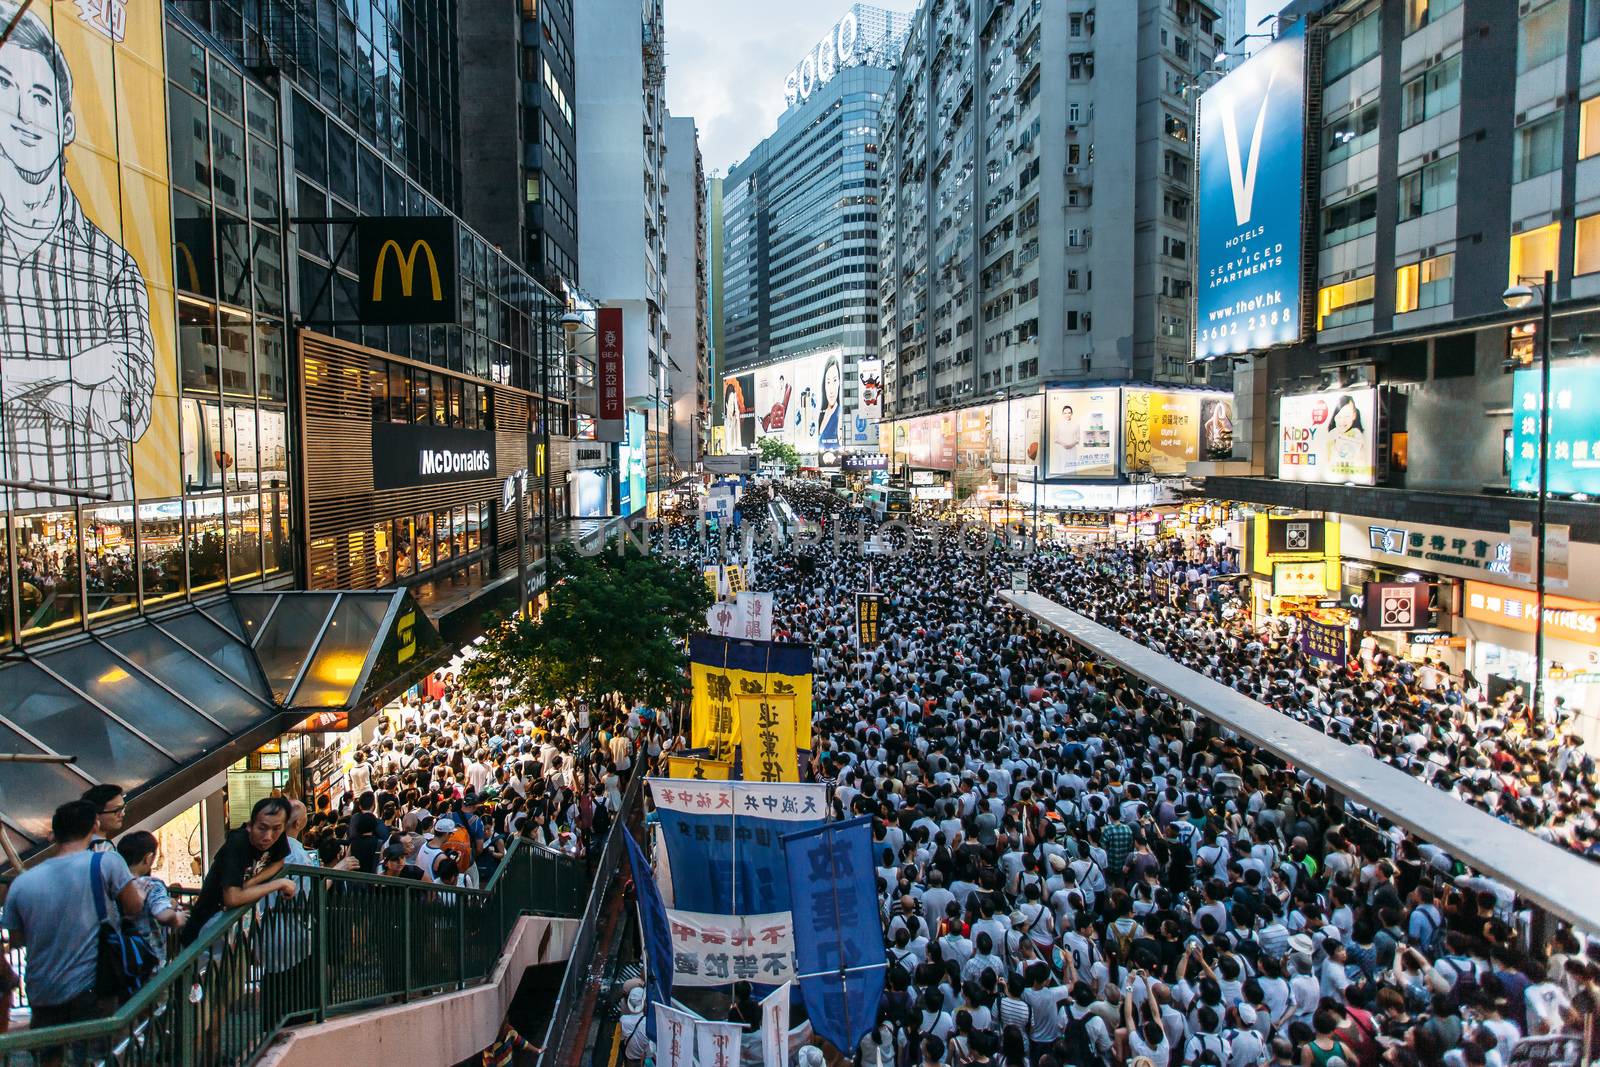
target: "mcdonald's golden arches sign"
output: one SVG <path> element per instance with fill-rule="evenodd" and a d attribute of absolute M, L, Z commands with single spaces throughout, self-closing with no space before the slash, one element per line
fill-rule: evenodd
<path fill-rule="evenodd" d="M 455 323 L 459 318 L 456 222 L 452 219 L 435 217 L 372 217 L 359 220 L 360 312 L 363 323 L 389 325 Z"/>

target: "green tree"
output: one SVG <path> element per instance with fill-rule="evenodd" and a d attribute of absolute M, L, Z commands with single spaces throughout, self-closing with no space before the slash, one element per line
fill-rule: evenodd
<path fill-rule="evenodd" d="M 662 709 L 687 695 L 685 638 L 704 627 L 706 611 L 715 601 L 699 570 L 675 559 L 645 554 L 631 544 L 619 555 L 614 542 L 599 554 L 585 557 L 568 544 L 556 548 L 548 607 L 537 619 L 511 617 L 492 631 L 463 671 L 463 682 L 472 691 L 485 692 L 500 679 L 509 679 L 520 698 L 543 704 L 562 698 L 584 697 L 596 701 L 616 692 L 629 703 L 640 701 Z"/>
<path fill-rule="evenodd" d="M 762 464 L 780 465 L 791 471 L 800 465 L 800 457 L 798 451 L 790 444 L 775 436 L 766 436 L 758 439 L 757 443 Z"/>

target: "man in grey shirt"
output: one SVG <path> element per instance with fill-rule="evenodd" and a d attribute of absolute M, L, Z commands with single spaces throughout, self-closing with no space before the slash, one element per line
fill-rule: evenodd
<path fill-rule="evenodd" d="M 105 893 L 108 915 L 115 916 L 116 905 L 129 917 L 140 913 L 144 898 L 123 859 L 114 851 L 96 853 L 88 849 L 98 814 L 95 804 L 80 799 L 59 806 L 52 817 L 52 836 L 58 850 L 55 856 L 17 876 L 6 899 L 3 924 L 13 947 L 27 947 L 26 989 L 32 1012 L 31 1027 L 35 1029 L 98 1018 L 116 1007 L 95 994 L 98 947 L 98 920 L 93 892 Z M 61 1049 L 41 1056 L 41 1064 L 60 1063 Z M 92 862 L 99 858 L 99 886 L 91 883 Z"/>

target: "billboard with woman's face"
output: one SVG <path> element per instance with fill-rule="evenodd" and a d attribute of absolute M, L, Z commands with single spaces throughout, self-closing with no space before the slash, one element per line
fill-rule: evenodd
<path fill-rule="evenodd" d="M 1377 390 L 1369 388 L 1286 396 L 1280 400 L 1278 475 L 1279 479 L 1306 482 L 1376 484 L 1378 459 Z"/>
<path fill-rule="evenodd" d="M 753 372 L 726 376 L 723 380 L 724 401 L 723 414 L 723 423 L 725 430 L 725 446 L 729 452 L 742 451 L 754 447 L 758 433 L 758 427 L 755 409 L 755 376 Z"/>

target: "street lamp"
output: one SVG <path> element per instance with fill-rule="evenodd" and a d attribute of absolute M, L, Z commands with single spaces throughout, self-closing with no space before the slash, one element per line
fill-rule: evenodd
<path fill-rule="evenodd" d="M 1541 283 L 1529 286 L 1522 277 L 1504 291 L 1502 301 L 1508 309 L 1519 310 L 1527 307 L 1537 295 L 1540 303 L 1539 358 L 1541 366 L 1538 457 L 1537 528 L 1535 663 L 1531 700 L 1536 716 L 1543 722 L 1542 687 L 1545 654 L 1546 538 L 1546 515 L 1548 491 L 1548 445 L 1550 422 L 1551 358 L 1552 311 L 1554 272 L 1546 269 Z"/>

